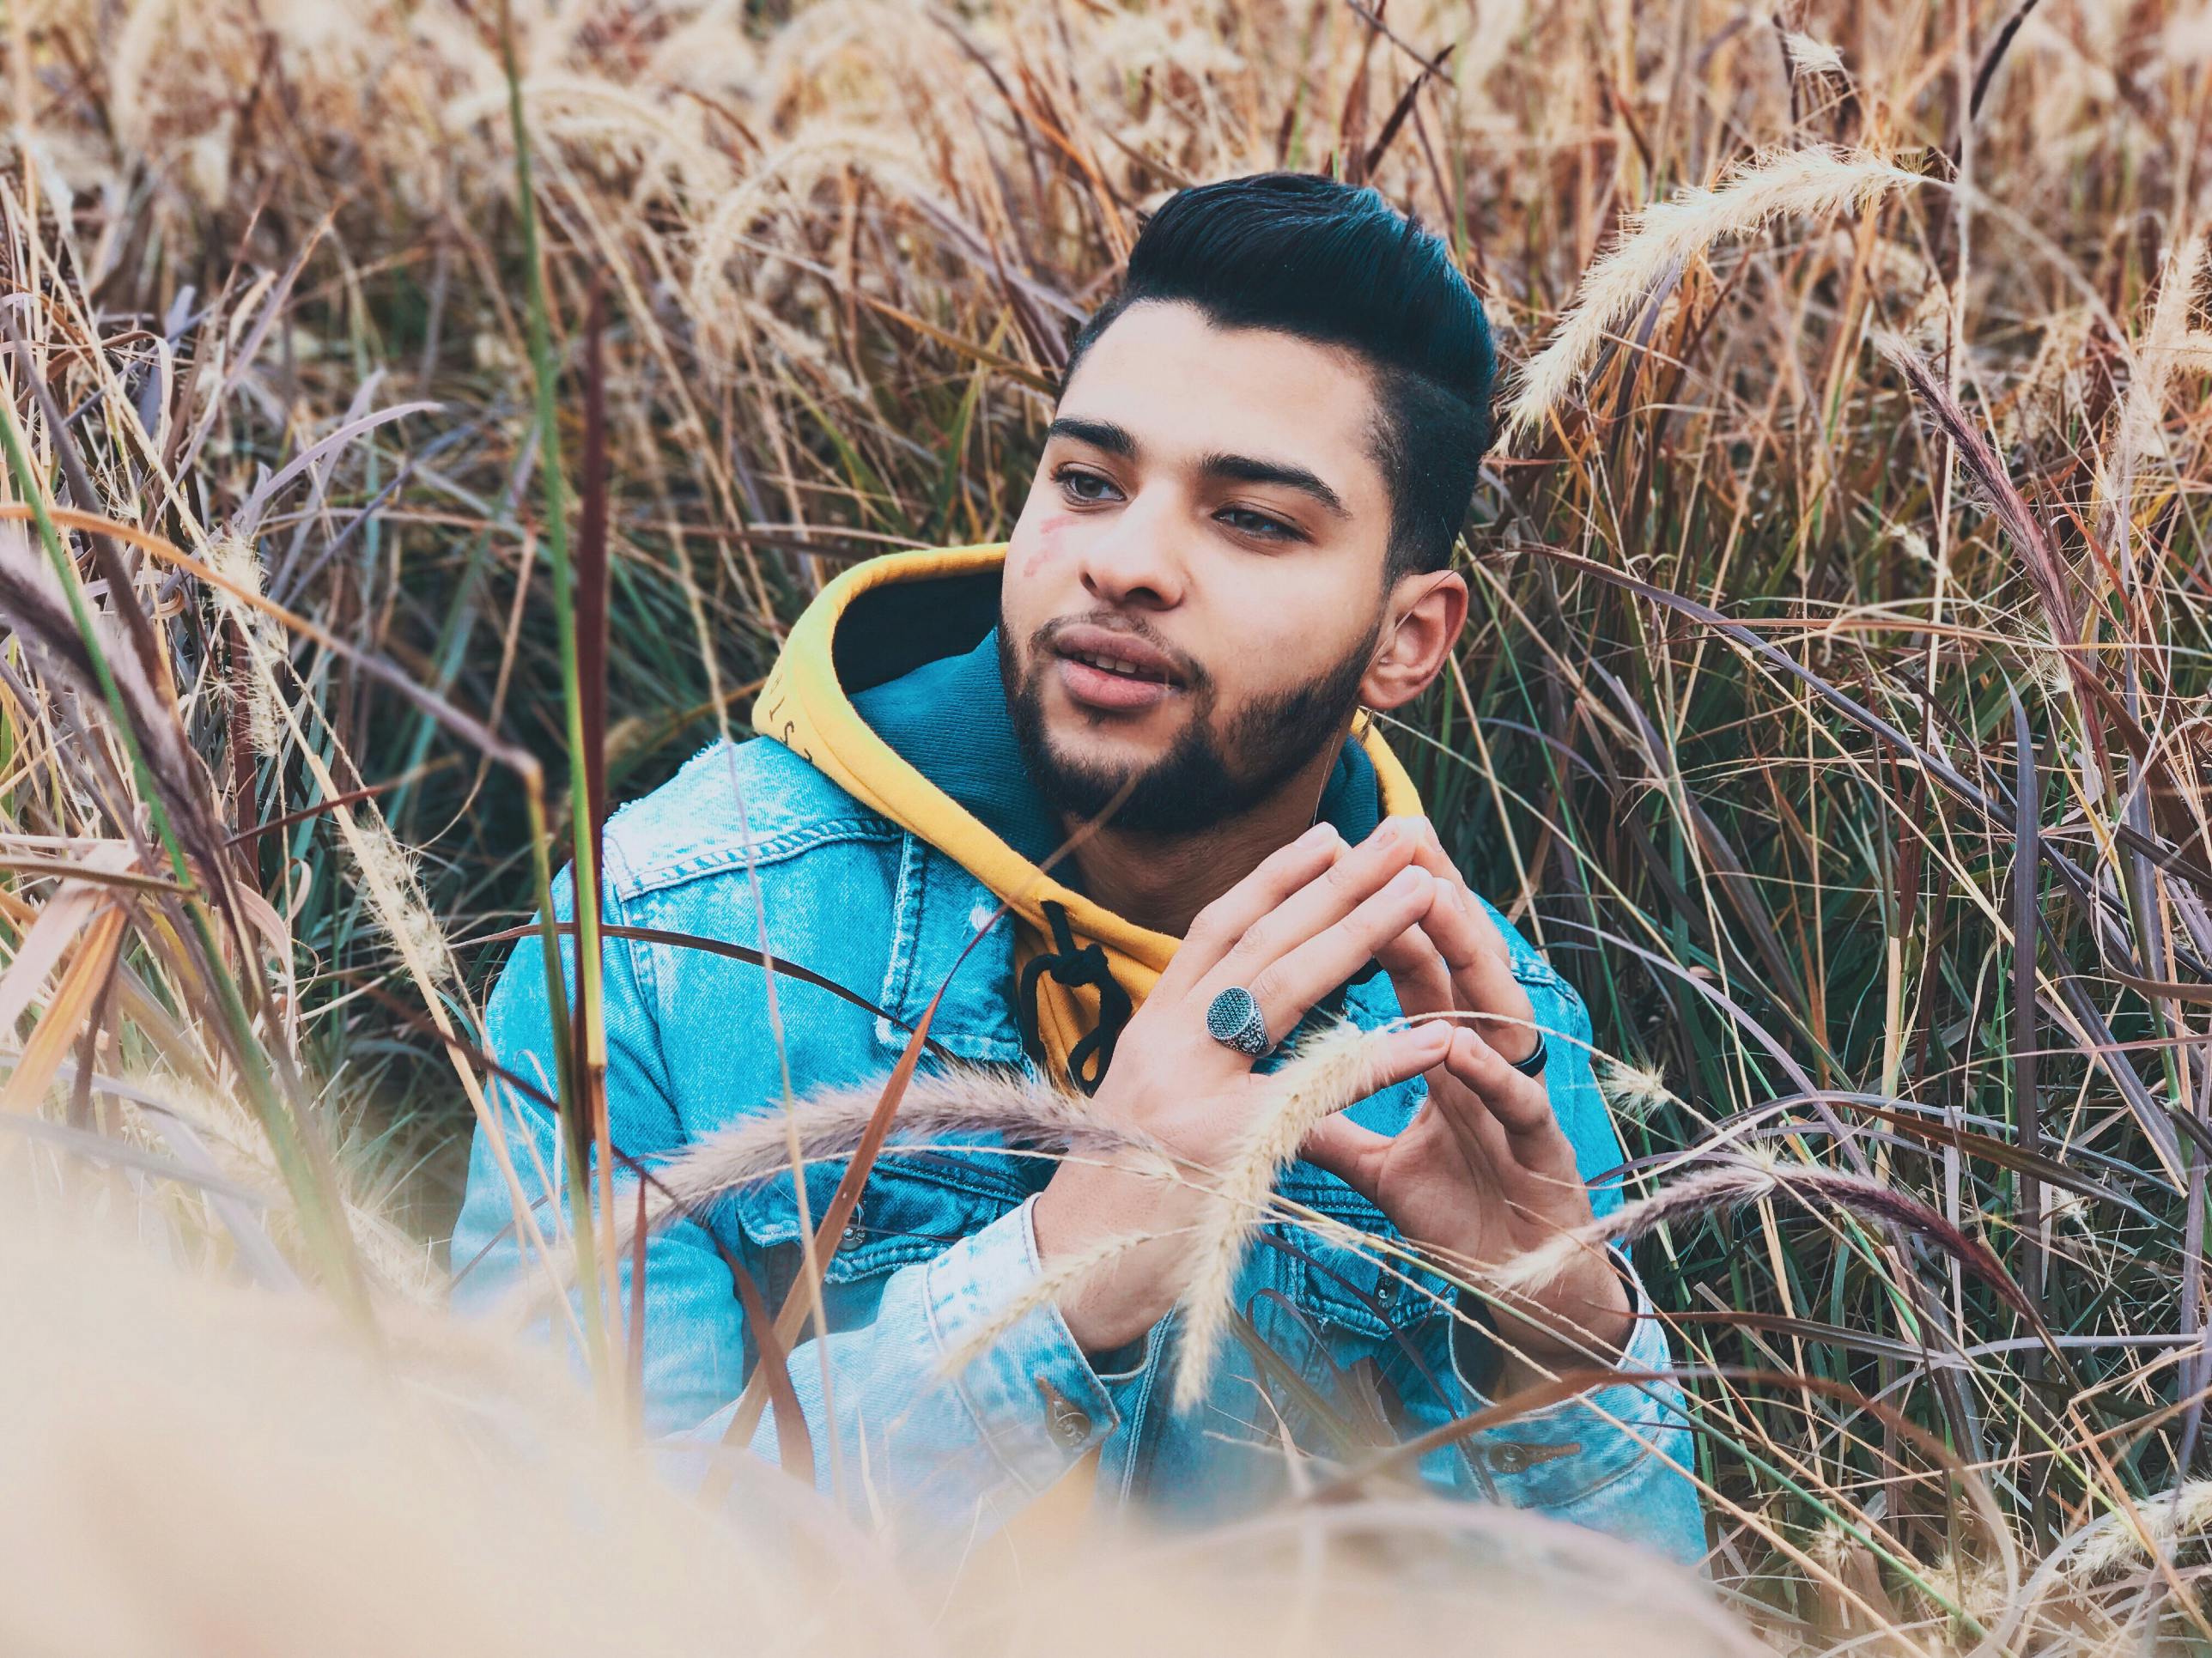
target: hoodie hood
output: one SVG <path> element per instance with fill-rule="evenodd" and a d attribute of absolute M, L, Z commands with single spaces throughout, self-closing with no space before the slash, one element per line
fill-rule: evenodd
<path fill-rule="evenodd" d="M 1121 1025 L 1150 991 L 1181 941 L 1127 920 L 1072 885 L 1072 865 L 1040 869 L 1065 836 L 1022 763 L 998 670 L 995 629 L 1004 543 L 887 555 L 852 567 L 826 586 L 794 625 L 753 709 L 756 730 L 784 744 L 866 805 L 956 860 L 1007 906 L 1016 920 L 1017 1007 L 1036 1055 L 1056 1081 L 1095 1089 Z M 1417 791 L 1364 713 L 1322 796 L 1322 814 L 1357 841 L 1383 816 L 1419 811 Z"/>

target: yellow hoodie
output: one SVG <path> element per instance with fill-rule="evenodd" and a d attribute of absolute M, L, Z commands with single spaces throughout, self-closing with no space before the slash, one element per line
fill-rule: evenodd
<path fill-rule="evenodd" d="M 1101 945 L 1112 975 L 1134 1006 L 1141 1005 L 1181 941 L 1136 925 L 1054 878 L 894 750 L 854 708 L 837 670 L 838 628 L 858 598 L 889 586 L 979 579 L 1003 566 L 1005 544 L 891 554 L 854 566 L 825 587 L 796 623 L 754 708 L 755 729 L 785 744 L 865 804 L 955 859 L 1007 905 L 1018 921 L 1015 954 L 1018 970 L 1053 946 L 1045 905 L 1059 906 L 1076 939 Z M 1072 1052 L 1100 1020 L 1100 991 L 1090 984 L 1066 985 L 1048 972 L 1037 978 L 1036 1025 L 1049 1076 L 1065 1081 Z M 1385 815 L 1419 812 L 1419 799 L 1409 778 L 1364 713 L 1353 723 L 1362 747 L 1375 768 Z M 916 615 L 927 608 L 917 587 Z"/>

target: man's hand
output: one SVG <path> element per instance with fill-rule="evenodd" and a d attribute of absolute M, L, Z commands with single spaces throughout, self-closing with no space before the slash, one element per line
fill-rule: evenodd
<path fill-rule="evenodd" d="M 1443 890 L 1422 859 L 1425 824 L 1390 822 L 1351 848 L 1326 823 L 1277 852 L 1197 916 L 1165 973 L 1117 1042 L 1114 1061 L 1093 1102 L 1106 1120 L 1141 1130 L 1200 1169 L 1216 1167 L 1267 1095 L 1249 1058 L 1206 1033 L 1206 1010 L 1221 989 L 1241 985 L 1258 1001 L 1272 1040 L 1279 1042 L 1322 997 L 1419 926 Z M 1046 1264 L 1079 1254 L 1109 1237 L 1143 1235 L 1147 1241 L 1062 1295 L 1060 1309 L 1079 1345 L 1092 1353 L 1123 1345 L 1143 1335 L 1175 1303 L 1189 1246 L 1186 1232 L 1206 1204 L 1206 1190 L 1193 1182 L 1165 1180 L 1118 1161 L 1063 1163 L 1036 1203 L 1035 1228 Z M 1449 1027 L 1434 1022 L 1392 1033 L 1376 1045 L 1362 1096 L 1442 1066 L 1455 1040 Z"/>
<path fill-rule="evenodd" d="M 1407 1238 L 1477 1268 L 1501 1263 L 1589 1218 L 1592 1212 L 1571 1145 L 1558 1123 L 1543 1079 L 1522 1075 L 1509 1063 L 1536 1051 L 1531 1003 L 1512 973 L 1506 943 L 1449 859 L 1425 819 L 1395 820 L 1417 841 L 1416 865 L 1436 880 L 1436 896 L 1420 920 L 1376 950 L 1407 1015 L 1452 1014 L 1449 1045 L 1427 1074 L 1428 1102 L 1396 1137 L 1373 1133 L 1340 1115 L 1325 1121 L 1309 1137 L 1302 1154 L 1370 1198 Z M 1522 1309 L 1492 1311 L 1509 1361 L 1507 1391 L 1522 1379 L 1510 1357 L 1516 1352 L 1555 1370 L 1620 1350 L 1633 1323 L 1625 1286 L 1603 1257 L 1582 1259 Z"/>

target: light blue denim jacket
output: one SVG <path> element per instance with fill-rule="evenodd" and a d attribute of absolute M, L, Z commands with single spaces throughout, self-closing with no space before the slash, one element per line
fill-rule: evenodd
<path fill-rule="evenodd" d="M 825 1271 L 829 1336 L 802 1342 L 787 1367 L 813 1445 L 817 1483 L 921 1551 L 956 1548 L 1006 1522 L 1097 1447 L 1097 1497 L 1194 1521 L 1244 1512 L 1288 1488 L 1286 1438 L 1329 1467 L 1358 1465 L 1373 1443 L 1409 1436 L 1481 1408 L 1482 1338 L 1460 1338 L 1438 1282 L 1277 1223 L 1246 1261 L 1235 1296 L 1245 1323 L 1199 1411 L 1178 1417 L 1169 1405 L 1173 1314 L 1135 1351 L 1093 1363 L 1048 1302 L 953 1376 L 945 1359 L 1039 1275 L 1031 1201 L 1053 1165 L 979 1144 L 884 1155 Z M 995 901 L 958 863 L 870 809 L 775 741 L 714 745 L 607 826 L 604 890 L 607 921 L 758 947 L 832 978 L 910 1025 L 951 977 L 930 1034 L 958 1060 L 1033 1070 L 1010 1005 L 1013 942 L 1003 920 L 952 970 Z M 610 1131 L 619 1151 L 650 1163 L 748 1113 L 779 1110 L 786 1094 L 883 1077 L 902 1051 L 908 1030 L 795 979 L 754 965 L 675 944 L 616 939 L 605 945 Z M 1672 1384 L 1607 1387 L 1428 1453 L 1417 1476 L 1441 1493 L 1539 1509 L 1694 1561 L 1705 1547 L 1688 1435 Z M 799 1218 L 787 1173 L 660 1233 L 647 1249 L 643 1347 L 647 1424 L 679 1446 L 720 1442 L 757 1353 L 722 1251 L 743 1263 L 775 1309 L 799 1269 Z M 1502 917 L 1497 917 L 1549 1042 L 1548 1087 L 1586 1178 L 1619 1164 L 1620 1145 L 1592 1078 L 1583 1001 Z M 541 1269 L 518 1244 L 507 1186 L 480 1130 L 452 1252 L 459 1305 L 489 1305 Z M 541 948 L 533 937 L 515 947 L 488 1005 L 488 1048 L 497 1064 L 550 1093 L 555 1073 Z M 562 1210 L 561 1150 L 544 1106 L 500 1084 L 491 1090 L 524 1190 L 550 1233 Z M 1282 1196 L 1383 1238 L 1395 1238 L 1378 1212 L 1334 1177 L 1301 1162 L 1280 1182 Z M 1355 1120 L 1387 1133 L 1404 1126 L 1424 1096 L 1418 1079 L 1354 1107 Z M 1665 1370 L 1668 1344 L 1642 1291 L 1623 1368 Z M 1343 1011 L 1369 1027 L 1398 1012 L 1387 976 L 1348 989 Z M 810 1214 L 822 1214 L 842 1167 L 809 1169 Z M 772 1411 L 750 1437 L 753 1451 L 776 1456 Z M 1593 1192 L 1601 1210 L 1620 1201 L 1607 1184 Z"/>

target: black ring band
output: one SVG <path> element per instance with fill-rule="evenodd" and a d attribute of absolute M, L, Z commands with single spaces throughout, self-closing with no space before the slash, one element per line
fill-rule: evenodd
<path fill-rule="evenodd" d="M 1547 1058 L 1547 1044 L 1542 1030 L 1534 1032 L 1536 1037 L 1536 1047 L 1530 1054 L 1519 1060 L 1506 1061 L 1511 1067 L 1523 1075 L 1534 1078 L 1540 1076 L 1544 1072 Z"/>

